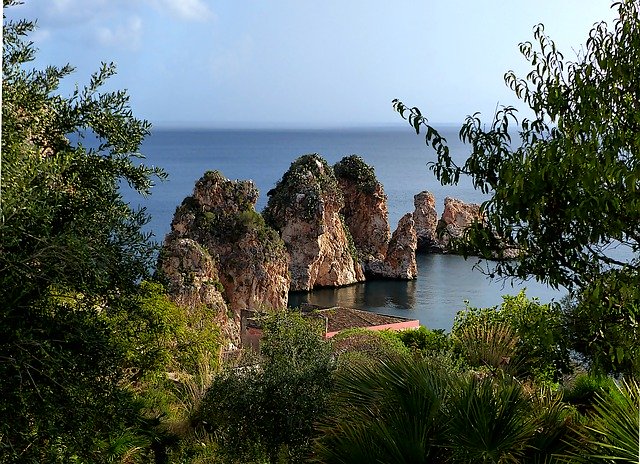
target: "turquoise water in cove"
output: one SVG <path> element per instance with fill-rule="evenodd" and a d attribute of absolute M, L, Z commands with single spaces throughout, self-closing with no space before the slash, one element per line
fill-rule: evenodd
<path fill-rule="evenodd" d="M 426 165 L 435 155 L 425 146 L 423 136 L 418 136 L 408 127 L 379 129 L 282 130 L 155 129 L 141 147 L 146 163 L 163 167 L 169 173 L 169 180 L 157 184 L 148 198 L 142 198 L 125 191 L 125 197 L 135 206 L 145 207 L 152 218 L 148 227 L 158 241 L 162 241 L 169 230 L 175 208 L 192 192 L 195 182 L 208 170 L 218 170 L 229 179 L 252 179 L 261 193 L 257 206 L 259 211 L 267 204 L 266 192 L 272 188 L 296 158 L 306 153 L 319 153 L 332 165 L 346 155 L 357 154 L 374 167 L 378 178 L 383 184 L 388 198 L 389 216 L 392 231 L 404 213 L 413 211 L 413 196 L 424 189 L 434 193 L 440 214 L 445 196 L 456 197 L 468 202 L 481 202 L 485 198 L 464 181 L 456 186 L 443 187 L 435 179 Z M 385 281 L 368 282 L 337 289 L 322 289 L 307 293 L 290 293 L 290 306 L 306 302 L 325 306 L 340 305 L 368 310 L 379 313 L 415 318 L 428 327 L 450 329 L 455 313 L 464 307 L 465 299 L 473 306 L 482 307 L 500 304 L 502 294 L 514 294 L 526 286 L 528 295 L 538 297 L 544 302 L 560 299 L 564 294 L 534 282 L 528 283 L 491 281 L 481 272 L 473 268 L 478 259 L 441 255 L 418 255 L 419 278 L 413 282 Z M 447 140 L 454 158 L 465 159 L 466 149 L 458 140 L 456 127 L 442 126 L 440 130 Z"/>

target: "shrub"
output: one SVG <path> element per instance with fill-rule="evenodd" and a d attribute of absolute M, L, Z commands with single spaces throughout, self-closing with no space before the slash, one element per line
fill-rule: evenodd
<path fill-rule="evenodd" d="M 345 330 L 334 336 L 331 340 L 334 352 L 338 357 L 339 366 L 344 366 L 356 362 L 367 363 L 384 359 L 409 356 L 410 352 L 397 336 L 396 332 L 386 330 L 380 331 L 375 331 L 364 328 L 355 328 Z"/>
<path fill-rule="evenodd" d="M 199 419 L 215 437 L 219 445 L 219 453 L 232 461 L 249 462 L 261 461 L 280 462 L 298 461 L 307 453 L 314 433 L 313 424 L 325 411 L 331 386 L 334 367 L 329 345 L 313 322 L 296 313 L 283 311 L 268 315 L 263 321 L 263 336 L 258 363 L 241 367 L 228 367 L 215 377 L 202 403 Z"/>
<path fill-rule="evenodd" d="M 604 374 L 613 373 L 640 376 L 640 306 L 640 277 L 637 272 L 613 270 L 593 280 L 574 300 L 565 302 L 564 309 L 569 331 L 570 346 L 584 357 L 591 369 Z"/>
<path fill-rule="evenodd" d="M 584 414 L 592 411 L 597 397 L 597 395 L 607 394 L 614 385 L 614 381 L 609 377 L 594 373 L 580 373 L 572 381 L 567 383 L 564 387 L 564 401 L 576 407 L 578 411 Z"/>
<path fill-rule="evenodd" d="M 449 388 L 448 375 L 427 359 L 415 360 L 405 356 L 377 360 L 372 359 L 367 363 L 346 364 L 336 375 L 336 389 L 332 402 L 331 414 L 319 424 L 320 433 L 314 447 L 316 460 L 325 463 L 409 462 L 414 463 L 442 462 L 445 425 L 442 415 Z"/>
<path fill-rule="evenodd" d="M 489 318 L 485 317 L 479 319 L 473 323 L 463 325 L 456 332 L 454 339 L 468 365 L 475 368 L 486 368 L 495 373 L 499 369 L 511 373 L 516 372 L 520 361 L 516 356 L 519 339 L 510 326 L 503 322 L 489 320 Z"/>
<path fill-rule="evenodd" d="M 448 444 L 455 458 L 454 462 L 475 462 L 482 463 L 521 462 L 529 446 L 529 442 L 534 435 L 537 425 L 531 410 L 531 404 L 520 383 L 504 378 L 497 382 L 490 378 L 479 378 L 473 375 L 461 376 L 454 385 L 453 394 L 447 409 L 448 425 Z"/>
<path fill-rule="evenodd" d="M 459 335 L 469 327 L 489 324 L 487 328 L 492 328 L 494 323 L 508 326 L 513 333 L 518 338 L 515 348 L 515 356 L 510 360 L 510 364 L 517 366 L 516 375 L 533 378 L 544 381 L 557 381 L 563 373 L 570 371 L 570 355 L 564 323 L 563 312 L 558 304 L 540 304 L 537 298 L 528 299 L 524 290 L 515 296 L 503 296 L 503 302 L 499 307 L 485 308 L 481 309 L 468 307 L 457 314 L 452 331 L 453 337 L 459 339 Z"/>
<path fill-rule="evenodd" d="M 578 429 L 579 437 L 571 442 L 574 446 L 573 452 L 569 457 L 573 462 L 596 463 L 620 462 L 635 463 L 640 462 L 640 386 L 637 380 L 630 379 L 618 382 L 607 392 L 603 391 L 597 393 L 594 407 L 595 412 L 590 418 L 586 426 Z"/>
<path fill-rule="evenodd" d="M 371 194 L 375 191 L 379 184 L 375 175 L 374 168 L 366 164 L 360 156 L 356 155 L 351 155 L 344 158 L 335 164 L 333 168 L 336 178 L 342 178 L 350 180 L 354 182 L 359 190 L 365 193 Z"/>
<path fill-rule="evenodd" d="M 406 330 L 397 332 L 397 336 L 409 349 L 420 352 L 425 355 L 442 353 L 450 351 L 452 347 L 451 339 L 443 329 L 438 329 L 432 330 L 420 325 L 419 329 L 411 330 Z"/>

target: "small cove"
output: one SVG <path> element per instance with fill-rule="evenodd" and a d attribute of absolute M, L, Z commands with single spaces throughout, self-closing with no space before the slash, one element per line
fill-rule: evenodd
<path fill-rule="evenodd" d="M 417 254 L 418 278 L 413 281 L 382 280 L 370 281 L 339 288 L 326 288 L 314 290 L 310 292 L 290 292 L 289 297 L 289 307 L 295 307 L 307 303 L 324 307 L 341 306 L 356 308 L 383 314 L 418 319 L 421 324 L 430 328 L 450 330 L 456 313 L 465 307 L 465 301 L 469 301 L 470 305 L 476 307 L 488 307 L 500 304 L 504 294 L 516 294 L 524 288 L 528 297 L 537 297 L 542 302 L 558 301 L 567 293 L 560 290 L 556 290 L 534 281 L 525 282 L 490 279 L 478 269 L 473 268 L 479 259 L 471 257 L 465 260 L 462 256 L 435 254 Z"/>

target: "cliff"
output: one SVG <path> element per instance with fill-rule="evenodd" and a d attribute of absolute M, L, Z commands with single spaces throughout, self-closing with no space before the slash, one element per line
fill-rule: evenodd
<path fill-rule="evenodd" d="M 266 225 L 261 215 L 254 210 L 259 193 L 251 181 L 229 181 L 216 171 L 209 171 L 196 183 L 193 195 L 186 198 L 176 210 L 171 226 L 171 231 L 165 239 L 162 254 L 174 256 L 174 260 L 189 260 L 180 253 L 192 251 L 194 245 L 184 249 L 185 238 L 194 243 L 207 253 L 215 264 L 225 301 L 232 312 L 235 321 L 239 321 L 241 309 L 285 308 L 287 303 L 289 286 L 288 259 L 284 244 L 276 232 Z M 192 259 L 195 276 L 211 264 L 204 258 L 199 261 Z M 206 299 L 199 293 L 191 295 L 195 299 L 199 296 L 204 304 Z"/>
<path fill-rule="evenodd" d="M 334 172 L 344 199 L 344 206 L 342 212 L 358 253 L 358 257 L 366 273 L 370 272 L 372 264 L 384 260 L 391 235 L 388 219 L 387 199 L 382 185 L 376 178 L 373 168 L 369 166 L 359 156 L 354 155 L 344 158 L 334 166 Z"/>
<path fill-rule="evenodd" d="M 225 337 L 236 344 L 240 343 L 238 321 L 228 318 L 228 308 L 222 294 L 223 287 L 219 279 L 217 268 L 213 259 L 206 249 L 193 240 L 185 238 L 166 241 L 159 258 L 158 271 L 164 281 L 171 299 L 179 305 L 188 308 L 194 308 L 204 305 L 214 310 L 215 322 L 219 324 Z"/>
<path fill-rule="evenodd" d="M 331 167 L 318 154 L 309 154 L 296 159 L 274 188 L 268 193 L 269 199 L 264 212 L 266 221 L 278 231 L 290 255 L 291 290 L 310 290 L 318 287 L 343 286 L 364 280 L 364 273 L 357 259 L 357 252 L 350 234 L 343 221 L 341 211 L 344 205 L 344 199 Z"/>

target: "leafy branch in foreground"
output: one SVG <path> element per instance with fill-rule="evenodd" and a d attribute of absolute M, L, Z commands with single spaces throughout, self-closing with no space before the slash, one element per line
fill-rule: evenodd
<path fill-rule="evenodd" d="M 141 303 L 146 289 L 139 283 L 147 276 L 154 259 L 154 246 L 142 229 L 148 218 L 144 211 L 135 211 L 124 200 L 118 186 L 126 182 L 141 194 L 147 194 L 155 179 L 164 177 L 163 171 L 137 162 L 139 145 L 151 129 L 148 122 L 133 117 L 126 92 L 102 92 L 101 85 L 116 72 L 113 66 L 104 64 L 87 85 L 66 96 L 60 94 L 58 85 L 74 71 L 70 65 L 39 70 L 29 67 L 36 54 L 32 44 L 25 38 L 35 27 L 31 21 L 5 21 L 3 31 L 2 132 L 0 194 L 0 386 L 0 457 L 8 462 L 102 462 L 119 457 L 146 442 L 152 432 L 152 422 L 144 416 L 140 399 L 130 385 L 144 373 L 164 368 L 162 341 L 168 330 L 160 316 L 161 311 L 150 311 Z M 97 148 L 85 147 L 83 137 L 97 139 Z M 20 3 L 12 0 L 3 1 L 4 8 Z"/>
<path fill-rule="evenodd" d="M 482 205 L 486 221 L 469 230 L 470 250 L 486 257 L 497 242 L 490 237 L 497 236 L 514 244 L 521 252 L 519 261 L 501 261 L 495 267 L 498 276 L 534 277 L 551 285 L 581 289 L 604 271 L 614 268 L 637 272 L 640 268 L 640 168 L 637 155 L 640 149 L 640 106 L 640 25 L 638 2 L 626 0 L 615 4 L 619 15 L 611 29 L 605 22 L 594 25 L 590 33 L 584 50 L 575 62 L 566 61 L 540 24 L 534 28 L 535 47 L 531 42 L 520 43 L 520 51 L 532 67 L 525 79 L 520 79 L 510 70 L 505 76 L 505 82 L 533 113 L 533 118 L 518 121 L 515 107 L 501 107 L 488 129 L 483 125 L 477 113 L 467 118 L 459 132 L 460 139 L 471 146 L 471 153 L 462 165 L 454 161 L 444 139 L 416 107 L 408 107 L 398 100 L 393 101 L 394 107 L 418 133 L 425 131 L 426 143 L 436 151 L 436 160 L 428 165 L 442 184 L 456 184 L 462 175 L 470 177 L 475 187 L 493 196 Z M 519 145 L 511 139 L 512 125 L 518 123 Z"/>

